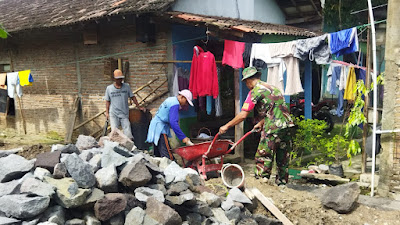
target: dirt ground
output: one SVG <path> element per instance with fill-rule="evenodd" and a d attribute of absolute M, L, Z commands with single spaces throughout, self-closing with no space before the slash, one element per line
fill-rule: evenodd
<path fill-rule="evenodd" d="M 279 187 L 271 185 L 251 176 L 252 168 L 252 160 L 246 160 L 246 162 L 241 165 L 245 172 L 246 182 L 245 186 L 248 187 L 257 188 L 267 197 L 271 199 L 274 203 L 294 224 L 305 225 L 316 224 L 320 225 L 341 224 L 349 225 L 364 224 L 394 225 L 400 224 L 400 211 L 385 211 L 359 204 L 351 214 L 340 214 L 333 210 L 324 208 L 321 203 L 318 197 L 311 193 L 306 191 L 299 191 L 291 188 L 291 187 L 303 185 L 298 183 L 292 184 L 283 189 Z M 224 195 L 227 189 L 222 188 L 223 183 L 221 178 L 214 178 L 206 181 L 207 185 L 213 187 L 219 195 Z M 263 205 L 259 202 L 257 207 L 253 213 L 266 215 L 270 217 L 272 216 Z M 302 184 L 305 185 L 311 185 L 309 184 Z"/>

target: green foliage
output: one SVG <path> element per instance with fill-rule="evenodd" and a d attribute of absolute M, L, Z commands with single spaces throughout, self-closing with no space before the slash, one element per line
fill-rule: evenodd
<path fill-rule="evenodd" d="M 7 38 L 8 34 L 1 24 L 0 25 L 0 38 L 4 38 L 3 39 Z"/>
<path fill-rule="evenodd" d="M 54 140 L 63 140 L 63 137 L 55 131 L 49 131 L 46 135 L 47 138 Z"/>

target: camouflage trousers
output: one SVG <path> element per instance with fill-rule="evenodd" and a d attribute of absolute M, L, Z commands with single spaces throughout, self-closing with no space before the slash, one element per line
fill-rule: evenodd
<path fill-rule="evenodd" d="M 264 177 L 269 178 L 272 170 L 274 158 L 276 159 L 277 169 L 276 184 L 284 184 L 288 183 L 288 174 L 289 154 L 289 150 L 291 137 L 290 132 L 288 132 L 290 128 L 286 128 L 281 130 L 274 134 L 265 134 L 263 130 L 260 140 L 257 151 L 255 155 L 255 159 L 256 165 L 254 170 L 256 177 Z"/>

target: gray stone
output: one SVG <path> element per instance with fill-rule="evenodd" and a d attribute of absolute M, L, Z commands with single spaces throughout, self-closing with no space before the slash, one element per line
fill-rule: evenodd
<path fill-rule="evenodd" d="M 13 180 L 8 182 L 2 183 L 0 183 L 0 197 L 5 195 L 18 193 L 19 192 L 20 180 Z"/>
<path fill-rule="evenodd" d="M 28 193 L 35 194 L 41 196 L 46 196 L 50 198 L 55 194 L 55 188 L 53 185 L 46 183 L 34 178 L 26 178 L 21 185 L 20 190 L 21 193 Z"/>
<path fill-rule="evenodd" d="M 93 153 L 91 151 L 87 150 L 83 150 L 79 155 L 79 156 L 83 161 L 87 162 L 93 157 Z"/>
<path fill-rule="evenodd" d="M 202 216 L 200 214 L 196 213 L 189 213 L 191 214 L 186 215 L 186 219 L 189 224 L 192 225 L 201 225 L 201 224 L 203 220 Z"/>
<path fill-rule="evenodd" d="M 108 136 L 109 137 L 111 141 L 119 143 L 119 145 L 123 146 L 124 147 L 129 150 L 130 150 L 133 148 L 134 144 L 132 140 L 125 135 L 122 131 L 118 129 L 115 129 L 109 133 Z"/>
<path fill-rule="evenodd" d="M 177 196 L 166 196 L 166 200 L 167 200 L 174 204 L 175 205 L 181 205 L 186 202 L 188 202 L 195 201 L 195 197 L 193 193 L 189 191 L 188 193 L 182 193 L 181 195 Z"/>
<path fill-rule="evenodd" d="M 153 184 L 148 186 L 150 187 L 148 188 L 155 189 L 160 191 L 165 195 L 167 195 L 167 191 L 164 185 L 162 184 Z"/>
<path fill-rule="evenodd" d="M 120 174 L 119 181 L 120 182 L 124 185 L 131 188 L 134 188 L 142 186 L 146 184 L 152 179 L 152 175 L 151 174 L 145 165 L 143 161 L 138 161 L 140 162 L 134 163 L 134 162 L 127 164 L 121 172 Z"/>
<path fill-rule="evenodd" d="M 20 178 L 34 167 L 34 161 L 32 160 L 27 160 L 19 155 L 11 154 L 11 155 L 1 158 L 0 159 L 0 181 L 1 183 L 9 181 Z"/>
<path fill-rule="evenodd" d="M 13 218 L 4 217 L 0 216 L 0 224 L 3 225 L 16 225 L 20 224 L 21 221 Z"/>
<path fill-rule="evenodd" d="M 161 170 L 165 170 L 173 161 L 168 158 L 164 157 L 157 157 L 159 158 L 154 158 L 158 160 L 159 160 L 159 165 L 158 165 Z"/>
<path fill-rule="evenodd" d="M 185 181 L 189 186 L 191 190 L 194 190 L 196 186 L 204 185 L 204 180 L 197 174 L 193 173 L 189 173 L 186 177 L 186 180 Z"/>
<path fill-rule="evenodd" d="M 44 168 L 50 171 L 51 172 L 53 172 L 54 168 L 55 165 L 60 162 L 60 157 L 61 153 L 60 151 L 57 151 L 53 152 L 46 152 L 38 154 L 36 157 L 35 167 L 39 167 Z"/>
<path fill-rule="evenodd" d="M 207 192 L 202 192 L 200 195 L 200 196 L 199 200 L 204 202 L 208 204 L 211 207 L 219 207 L 221 205 L 221 201 L 222 202 L 220 197 L 214 194 Z"/>
<path fill-rule="evenodd" d="M 62 206 L 56 205 L 46 209 L 46 210 L 42 215 L 40 219 L 41 222 L 43 222 L 47 221 L 55 223 L 59 225 L 64 225 L 65 221 L 65 210 Z"/>
<path fill-rule="evenodd" d="M 233 206 L 233 207 L 225 212 L 226 217 L 230 220 L 239 220 L 241 211 L 239 207 Z"/>
<path fill-rule="evenodd" d="M 211 209 L 208 204 L 202 202 L 198 202 L 198 204 L 197 204 L 191 208 L 192 213 L 193 212 L 198 213 L 207 217 L 213 216 L 213 213 Z"/>
<path fill-rule="evenodd" d="M 75 181 L 71 178 L 55 179 L 47 177 L 44 178 L 45 182 L 49 183 L 57 188 L 55 201 L 65 208 L 71 208 L 81 206 L 85 201 L 87 197 L 91 192 L 91 190 L 89 189 L 84 189 L 78 188 L 78 186 Z"/>
<path fill-rule="evenodd" d="M 157 166 L 152 163 L 148 162 L 145 163 L 145 164 L 151 173 L 154 174 L 162 173 L 164 171 L 162 170 Z"/>
<path fill-rule="evenodd" d="M 148 215 L 146 214 L 144 218 L 143 225 L 160 225 L 162 224 L 156 221 L 156 220 L 152 218 Z"/>
<path fill-rule="evenodd" d="M 58 225 L 56 223 L 45 221 L 47 222 L 43 222 L 36 224 L 39 225 Z"/>
<path fill-rule="evenodd" d="M 189 185 L 184 182 L 176 182 L 178 183 L 174 183 L 169 186 L 167 194 L 172 196 L 174 195 L 178 195 L 182 192 L 187 190 L 189 187 Z"/>
<path fill-rule="evenodd" d="M 95 147 L 99 145 L 98 144 L 95 138 L 90 136 L 80 135 L 79 135 L 76 143 L 76 147 L 80 150 L 90 149 Z"/>
<path fill-rule="evenodd" d="M 43 196 L 32 196 L 25 194 L 14 194 L 12 195 L 7 195 L 0 197 L 0 204 L 2 207 L 1 211 L 2 211 L 8 216 L 12 216 L 12 217 L 20 219 L 33 217 L 38 215 L 46 210 L 50 202 L 50 198 Z"/>
<path fill-rule="evenodd" d="M 160 184 L 165 185 L 166 181 L 165 183 L 165 177 L 163 175 L 159 174 L 155 176 L 155 182 L 156 184 Z"/>
<path fill-rule="evenodd" d="M 139 207 L 137 207 L 133 209 L 127 214 L 124 225 L 139 225 L 143 224 L 145 215 L 145 211 L 141 208 Z"/>
<path fill-rule="evenodd" d="M 101 166 L 102 168 L 106 167 L 110 165 L 115 165 L 113 166 L 117 167 L 125 163 L 125 162 L 129 159 L 114 151 L 114 148 L 118 146 L 118 144 L 119 143 L 106 141 L 105 144 L 101 160 Z"/>
<path fill-rule="evenodd" d="M 161 191 L 154 189 L 153 189 L 146 187 L 138 187 L 140 188 L 136 188 L 134 192 L 135 192 L 135 196 L 138 200 L 143 202 L 147 202 L 148 198 L 151 197 L 152 197 L 161 202 L 164 202 L 165 200 L 164 195 Z"/>
<path fill-rule="evenodd" d="M 62 153 L 66 153 L 70 154 L 75 153 L 79 155 L 80 153 L 79 149 L 75 146 L 77 145 L 71 144 L 67 144 L 69 145 L 66 145 L 63 147 L 59 149 Z"/>
<path fill-rule="evenodd" d="M 84 225 L 86 224 L 84 220 L 76 218 L 66 221 L 65 225 Z"/>
<path fill-rule="evenodd" d="M 53 178 L 59 179 L 64 178 L 68 176 L 68 172 L 66 167 L 64 163 L 59 163 L 55 165 L 54 168 L 53 174 Z"/>
<path fill-rule="evenodd" d="M 110 192 L 117 192 L 118 190 L 118 176 L 116 168 L 112 165 L 109 165 L 109 166 L 98 170 L 95 175 L 97 183 L 97 186 L 105 192 L 107 193 Z"/>
<path fill-rule="evenodd" d="M 146 209 L 146 215 L 147 215 L 155 220 L 161 224 L 166 225 L 171 225 L 180 224 L 182 223 L 182 219 L 178 213 L 175 210 L 159 201 L 152 197 L 151 197 L 147 200 Z"/>
<path fill-rule="evenodd" d="M 224 212 L 221 208 L 213 208 L 212 211 L 214 216 L 220 223 L 229 224 L 230 224 L 230 220 L 227 217 Z"/>
<path fill-rule="evenodd" d="M 96 182 L 96 179 L 90 165 L 86 162 L 82 160 L 79 156 L 74 153 L 67 157 L 64 163 L 66 167 L 68 172 L 74 180 L 75 180 L 79 187 L 86 188 L 90 188 L 94 186 Z"/>
<path fill-rule="evenodd" d="M 104 221 L 108 220 L 112 217 L 126 209 L 127 203 L 126 197 L 122 194 L 118 193 L 109 193 L 104 196 L 104 198 L 99 200 L 95 203 L 94 210 L 96 218 L 100 220 L 100 221 Z"/>
<path fill-rule="evenodd" d="M 103 198 L 105 194 L 103 190 L 96 188 L 94 188 L 90 194 L 86 199 L 83 205 L 83 206 L 87 206 L 87 208 L 93 208 L 94 204 L 99 200 Z"/>
<path fill-rule="evenodd" d="M 171 162 L 164 171 L 164 173 L 166 181 L 167 184 L 173 182 L 185 181 L 188 174 L 198 174 L 195 170 L 188 168 L 183 169 L 175 162 Z"/>
<path fill-rule="evenodd" d="M 330 208 L 338 212 L 339 213 L 348 213 L 352 211 L 357 203 L 357 202 L 360 192 L 359 186 L 355 183 L 350 183 L 346 184 L 340 185 L 330 188 L 330 189 L 326 191 L 325 195 L 322 196 L 321 201 L 324 206 L 328 208 Z"/>
<path fill-rule="evenodd" d="M 0 158 L 8 156 L 12 154 L 14 154 L 18 153 L 18 152 L 23 150 L 23 148 L 21 147 L 18 148 L 6 150 L 1 150 L 0 153 Z"/>
<path fill-rule="evenodd" d="M 125 209 L 126 212 L 128 212 L 132 209 L 137 207 L 144 208 L 145 208 L 145 203 L 144 203 L 140 201 L 132 194 L 125 194 L 125 196 L 127 200 L 127 207 Z"/>
<path fill-rule="evenodd" d="M 125 220 L 124 216 L 120 214 L 118 214 L 112 217 L 106 224 L 111 225 L 123 225 Z"/>
<path fill-rule="evenodd" d="M 87 213 L 88 214 L 84 215 L 84 218 L 83 218 L 86 223 L 86 225 L 101 225 L 101 223 L 98 219 L 94 217 L 94 215 Z"/>
<path fill-rule="evenodd" d="M 254 215 L 253 216 L 254 220 L 259 224 L 257 225 L 281 225 L 284 224 L 280 221 L 276 219 L 267 217 L 263 215 L 256 214 Z"/>
<path fill-rule="evenodd" d="M 101 167 L 102 154 L 96 154 L 92 157 L 93 158 L 89 160 L 89 164 L 92 168 L 93 173 L 94 172 L 97 172 Z"/>
<path fill-rule="evenodd" d="M 229 191 L 228 198 L 232 199 L 234 201 L 242 203 L 251 204 L 252 204 L 251 200 L 239 189 L 235 187 L 236 188 L 233 188 Z"/>
<path fill-rule="evenodd" d="M 22 222 L 21 225 L 37 225 L 39 222 L 40 214 L 39 216 L 32 218 L 34 219 L 27 220 Z"/>
<path fill-rule="evenodd" d="M 226 200 L 221 203 L 221 208 L 226 211 L 230 210 L 233 206 L 234 208 L 234 203 L 232 199 L 228 198 Z"/>
<path fill-rule="evenodd" d="M 247 218 L 242 218 L 237 225 L 258 225 L 257 221 L 250 217 L 245 217 Z"/>
<path fill-rule="evenodd" d="M 43 180 L 45 176 L 52 177 L 52 175 L 49 170 L 43 168 L 37 167 L 34 172 L 34 177 L 40 180 Z"/>

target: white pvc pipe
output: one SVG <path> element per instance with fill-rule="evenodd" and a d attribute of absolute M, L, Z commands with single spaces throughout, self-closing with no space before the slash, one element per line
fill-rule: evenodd
<path fill-rule="evenodd" d="M 377 110 L 377 74 L 376 75 L 377 70 L 376 49 L 376 43 L 375 24 L 373 12 L 372 7 L 371 0 L 368 0 L 368 8 L 371 26 L 372 45 L 373 67 L 372 78 L 373 76 L 373 127 L 372 156 L 372 160 L 371 181 L 371 197 L 374 196 L 374 191 L 375 169 L 376 155 L 375 157 L 376 149 L 376 142 Z"/>
<path fill-rule="evenodd" d="M 394 133 L 399 133 L 400 131 L 400 129 L 397 129 L 393 130 L 377 130 L 376 133 L 377 134 Z"/>

